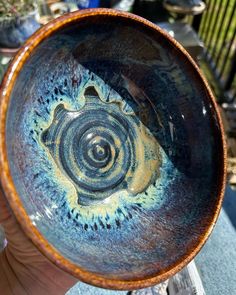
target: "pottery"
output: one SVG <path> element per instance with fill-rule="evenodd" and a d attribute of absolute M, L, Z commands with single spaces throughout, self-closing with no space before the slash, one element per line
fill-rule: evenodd
<path fill-rule="evenodd" d="M 18 48 L 40 27 L 39 23 L 35 20 L 36 12 L 34 11 L 25 16 L 21 16 L 4 20 L 4 19 L 0 18 L 0 47 L 7 48 Z"/>
<path fill-rule="evenodd" d="M 61 17 L 49 23 L 32 36 L 15 57 L 5 76 L 1 90 L 0 111 L 0 148 L 1 182 L 8 201 L 21 226 L 40 251 L 61 268 L 85 282 L 104 288 L 131 290 L 146 287 L 165 280 L 181 269 L 197 254 L 211 232 L 219 213 L 224 192 L 226 151 L 221 122 L 215 101 L 209 88 L 194 62 L 183 48 L 166 33 L 152 23 L 132 14 L 106 9 L 96 9 L 72 13 Z"/>
<path fill-rule="evenodd" d="M 203 13 L 203 12 L 206 8 L 206 3 L 205 5 L 204 1 L 198 0 L 164 0 L 163 5 L 169 12 L 180 14 L 186 14 L 197 15 Z"/>

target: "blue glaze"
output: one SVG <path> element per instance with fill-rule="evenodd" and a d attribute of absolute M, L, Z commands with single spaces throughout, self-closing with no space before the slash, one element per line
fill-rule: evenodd
<path fill-rule="evenodd" d="M 20 72 L 12 93 L 7 120 L 7 145 L 12 177 L 25 208 L 34 224 L 55 248 L 80 267 L 106 277 L 128 280 L 151 276 L 168 267 L 183 257 L 209 225 L 217 201 L 217 186 L 220 168 L 220 130 L 205 88 L 185 56 L 159 34 L 154 34 L 143 26 L 111 18 L 93 24 L 80 22 L 79 28 L 70 27 L 50 37 L 39 45 Z"/>
<path fill-rule="evenodd" d="M 40 24 L 36 21 L 35 16 L 36 13 L 29 13 L 31 14 L 25 16 L 14 19 L 6 20 L 0 20 L 1 21 L 0 30 L 0 46 L 2 47 L 13 48 L 19 48 L 34 32 L 40 28 Z"/>

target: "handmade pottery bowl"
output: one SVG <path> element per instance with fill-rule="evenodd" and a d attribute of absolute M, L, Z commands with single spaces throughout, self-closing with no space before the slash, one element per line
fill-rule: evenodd
<path fill-rule="evenodd" d="M 42 253 L 59 266 L 85 282 L 105 288 L 124 289 L 136 289 L 157 283 L 176 273 L 196 255 L 208 237 L 216 221 L 221 206 L 225 179 L 225 150 L 222 126 L 213 96 L 197 67 L 183 48 L 155 25 L 135 15 L 106 9 L 98 9 L 78 12 L 63 16 L 48 24 L 31 37 L 14 59 L 4 79 L 1 91 L 0 159 L 1 171 L 1 182 L 8 201 L 21 226 Z"/>

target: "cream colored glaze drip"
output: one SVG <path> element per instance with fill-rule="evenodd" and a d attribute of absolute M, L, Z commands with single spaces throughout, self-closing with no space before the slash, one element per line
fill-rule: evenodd
<path fill-rule="evenodd" d="M 146 127 L 141 123 L 137 140 L 136 155 L 137 156 L 136 161 L 136 168 L 134 173 L 132 176 L 130 184 L 128 189 L 132 194 L 136 194 L 144 192 L 149 185 L 154 182 L 157 176 L 158 169 L 160 165 L 159 152 L 159 146 L 156 140 L 150 133 Z"/>

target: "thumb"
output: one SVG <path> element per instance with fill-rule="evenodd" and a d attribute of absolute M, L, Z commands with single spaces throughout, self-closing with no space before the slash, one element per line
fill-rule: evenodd
<path fill-rule="evenodd" d="M 11 222 L 12 215 L 11 210 L 5 196 L 2 188 L 0 183 L 0 224 L 5 228 L 3 229 L 8 228 Z"/>
<path fill-rule="evenodd" d="M 38 262 L 41 263 L 48 260 L 43 256 L 42 256 L 29 238 L 25 234 L 15 217 L 8 203 L 5 195 L 2 188 L 0 186 L 0 224 L 3 226 L 7 242 L 8 253 L 10 251 L 13 256 L 17 258 L 17 260 L 23 263 L 23 264 L 27 264 L 31 265 L 32 263 L 37 264 Z"/>
<path fill-rule="evenodd" d="M 22 244 L 26 244 L 29 243 L 29 240 L 25 235 L 19 224 L 16 219 L 8 203 L 5 195 L 1 186 L 0 187 L 0 224 L 3 226 L 5 234 L 8 244 L 11 248 L 19 249 L 20 248 Z"/>

